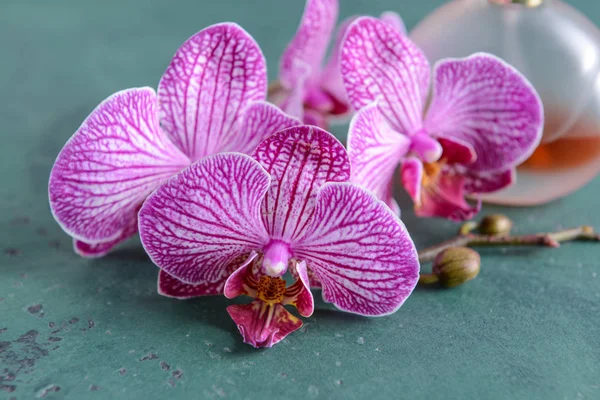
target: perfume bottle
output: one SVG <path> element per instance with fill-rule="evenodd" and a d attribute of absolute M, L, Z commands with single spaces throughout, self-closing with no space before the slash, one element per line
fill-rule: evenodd
<path fill-rule="evenodd" d="M 515 67 L 530 80 L 540 95 L 545 109 L 545 126 L 541 144 L 528 160 L 517 168 L 517 182 L 508 188 L 484 197 L 487 202 L 514 205 L 533 205 L 542 204 L 567 195 L 580 188 L 594 178 L 600 171 L 600 30 L 580 12 L 559 0 L 454 0 L 440 7 L 427 17 L 410 33 L 410 37 L 422 48 L 432 63 L 440 59 L 450 57 L 464 57 L 476 52 L 488 52 L 500 57 Z"/>

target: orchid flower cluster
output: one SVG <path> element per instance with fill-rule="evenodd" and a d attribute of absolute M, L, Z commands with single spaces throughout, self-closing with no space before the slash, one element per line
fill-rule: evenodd
<path fill-rule="evenodd" d="M 463 197 L 499 189 L 514 180 L 514 166 L 530 154 L 541 138 L 542 109 L 535 91 L 519 73 L 493 56 L 479 54 L 464 60 L 447 60 L 434 67 L 434 87 L 428 101 L 430 70 L 423 53 L 407 38 L 400 16 L 385 12 L 380 18 L 358 17 L 342 22 L 327 66 L 320 68 L 337 19 L 337 0 L 308 0 L 299 30 L 281 58 L 279 86 L 274 94 L 275 105 L 267 102 L 266 62 L 260 47 L 248 33 L 232 22 L 213 25 L 192 36 L 178 49 L 155 90 L 148 87 L 122 90 L 106 99 L 88 117 L 60 152 L 51 173 L 48 191 L 52 213 L 62 228 L 73 238 L 75 251 L 83 257 L 101 257 L 138 231 L 145 251 L 159 268 L 158 293 L 179 299 L 224 294 L 228 299 L 243 295 L 255 299 L 248 304 L 230 305 L 227 310 L 247 344 L 257 347 L 271 347 L 303 324 L 286 306 L 294 306 L 301 316 L 309 317 L 315 308 L 311 288 L 322 289 L 323 299 L 344 311 L 373 317 L 394 313 L 412 292 L 419 278 L 418 253 L 401 219 L 391 191 L 394 171 L 401 164 L 402 182 L 414 200 L 417 214 L 461 220 L 471 218 L 479 207 L 469 205 Z M 349 128 L 348 150 L 324 128 L 331 118 L 356 111 Z"/>

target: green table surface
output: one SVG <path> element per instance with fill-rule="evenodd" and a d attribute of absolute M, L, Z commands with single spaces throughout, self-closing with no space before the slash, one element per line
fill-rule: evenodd
<path fill-rule="evenodd" d="M 240 23 L 259 41 L 268 60 L 271 78 L 275 78 L 278 58 L 296 28 L 304 1 L 178 0 L 31 1 L 3 0 L 0 5 L 0 128 L 2 141 L 0 147 L 0 399 L 272 398 L 363 399 L 367 398 L 454 399 L 600 399 L 600 248 L 588 243 L 570 243 L 557 250 L 541 248 L 484 250 L 482 272 L 475 281 L 454 290 L 417 289 L 396 315 L 372 320 L 342 313 L 319 300 L 314 314 L 301 329 L 270 350 L 256 350 L 244 344 L 224 309 L 229 302 L 222 297 L 177 301 L 156 294 L 157 268 L 151 264 L 136 238 L 102 260 L 85 260 L 73 254 L 70 238 L 62 232 L 50 215 L 47 200 L 47 178 L 56 154 L 86 116 L 107 95 L 127 87 L 155 85 L 175 50 L 187 37 L 209 24 L 229 20 Z M 535 232 L 582 224 L 600 225 L 598 206 L 600 183 L 598 179 L 574 195 L 543 207 L 518 209 L 484 206 L 484 212 L 500 211 L 516 219 L 518 232 Z M 389 9 L 400 11 L 410 27 L 443 1 L 341 0 L 341 14 L 376 13 Z M 415 219 L 404 196 L 404 219 L 419 248 L 446 239 L 456 231 L 455 223 Z M 599 1 L 571 1 L 598 23 L 600 19 Z M 334 131 L 343 138 L 345 126 Z"/>

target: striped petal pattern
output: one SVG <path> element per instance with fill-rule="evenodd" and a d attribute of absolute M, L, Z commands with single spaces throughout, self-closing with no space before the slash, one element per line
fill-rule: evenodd
<path fill-rule="evenodd" d="M 268 241 L 268 236 L 260 218 L 260 204 L 271 183 L 268 174 L 250 157 L 237 153 L 223 153 L 202 159 L 174 177 L 149 196 L 139 213 L 139 227 L 142 244 L 154 263 L 169 274 L 186 283 L 195 284 L 201 283 L 212 284 L 223 281 L 231 272 L 229 266 L 238 257 L 260 248 Z"/>
<path fill-rule="evenodd" d="M 75 252 L 82 257 L 89 258 L 98 258 L 103 256 L 110 252 L 115 247 L 122 242 L 128 239 L 137 233 L 138 223 L 137 217 L 135 218 L 131 218 L 130 223 L 122 230 L 120 235 L 114 239 L 108 241 L 92 242 L 88 242 L 81 240 L 73 239 L 73 247 Z"/>
<path fill-rule="evenodd" d="M 500 171 L 517 165 L 529 157 L 541 140 L 543 121 L 543 111 L 540 99 L 530 83 L 515 69 L 496 57 L 488 54 L 476 54 L 464 59 L 454 59 L 442 61 L 435 66 L 433 95 L 425 124 L 431 135 L 459 139 L 471 145 L 477 154 L 477 160 L 468 167 L 474 171 Z"/>
<path fill-rule="evenodd" d="M 317 276 L 322 285 L 324 300 L 332 303 L 342 310 L 363 315 L 376 316 L 390 314 L 397 310 L 414 289 L 419 277 L 419 268 L 418 256 L 414 245 L 402 222 L 380 201 L 375 198 L 370 192 L 347 183 L 328 183 L 319 191 L 313 221 L 303 237 L 298 240 L 293 249 L 295 257 L 306 261 L 309 269 Z"/>
<path fill-rule="evenodd" d="M 159 83 L 160 113 L 160 123 L 173 142 L 194 161 L 206 156 L 222 151 L 228 144 L 237 140 L 243 112 L 251 102 L 266 99 L 267 83 L 265 59 L 258 45 L 250 35 L 235 23 L 223 23 L 211 26 L 199 32 L 187 40 L 176 53 Z"/>
<path fill-rule="evenodd" d="M 422 115 L 429 88 L 430 72 L 429 63 L 420 49 L 388 23 L 372 17 L 360 17 L 351 24 L 345 37 L 341 53 L 341 71 L 350 102 L 357 110 L 377 101 L 381 111 L 394 128 L 401 133 L 410 134 L 422 128 Z"/>
<path fill-rule="evenodd" d="M 279 77 L 281 82 L 286 89 L 291 89 L 300 84 L 305 84 L 303 81 L 306 77 L 306 84 L 311 85 L 319 76 L 322 62 L 337 19 L 338 9 L 338 0 L 307 0 L 301 22 L 295 36 L 284 52 L 280 61 Z"/>
<path fill-rule="evenodd" d="M 262 220 L 272 239 L 282 239 L 291 242 L 303 234 L 313 215 L 317 192 L 327 182 L 344 182 L 350 179 L 350 165 L 346 151 L 341 143 L 332 135 L 317 127 L 304 125 L 290 128 L 271 135 L 258 146 L 253 156 L 271 177 L 271 184 L 262 204 Z"/>
<path fill-rule="evenodd" d="M 286 128 L 301 125 L 301 121 L 285 113 L 280 109 L 272 104 L 265 101 L 259 101 L 251 104 L 245 111 L 239 134 L 234 140 L 224 144 L 223 151 L 234 151 L 246 154 L 251 154 L 262 140 L 270 135 Z"/>
<path fill-rule="evenodd" d="M 399 216 L 400 209 L 393 198 L 392 188 L 393 184 L 393 177 L 398 164 L 410 147 L 410 139 L 394 130 L 385 119 L 379 110 L 375 102 L 359 111 L 353 118 L 350 125 L 348 136 L 348 154 L 353 166 L 352 177 L 352 182 L 371 190 L 377 197 L 383 201 Z"/>
<path fill-rule="evenodd" d="M 157 96 L 152 88 L 140 88 L 121 91 L 109 97 L 93 111 L 62 149 L 51 172 L 49 184 L 49 197 L 51 209 L 56 220 L 67 233 L 76 239 L 92 244 L 112 242 L 109 247 L 131 235 L 130 227 L 135 225 L 137 211 L 147 195 L 172 175 L 188 165 L 189 161 L 168 139 L 161 131 L 157 117 Z M 107 249 L 85 249 L 81 252 L 104 253 Z"/>
<path fill-rule="evenodd" d="M 180 299 L 186 299 L 194 297 L 212 295 L 219 295 L 223 294 L 228 277 L 240 268 L 245 266 L 254 260 L 257 255 L 254 251 L 250 255 L 244 254 L 239 256 L 226 266 L 226 271 L 222 274 L 222 278 L 211 282 L 202 282 L 195 284 L 189 284 L 181 281 L 161 269 L 159 273 L 158 282 L 158 293 L 166 297 L 170 297 Z"/>

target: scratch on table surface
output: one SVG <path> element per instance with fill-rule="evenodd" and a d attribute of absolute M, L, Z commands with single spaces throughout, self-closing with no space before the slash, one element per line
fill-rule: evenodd
<path fill-rule="evenodd" d="M 2 390 L 6 392 L 11 393 L 15 391 L 17 386 L 13 385 L 0 384 L 0 390 Z"/>
<path fill-rule="evenodd" d="M 47 293 L 47 292 L 62 288 L 64 288 L 64 285 L 62 284 L 56 284 L 42 290 L 42 292 Z"/>
<path fill-rule="evenodd" d="M 31 330 L 19 336 L 16 340 L 0 342 L 0 363 L 4 366 L 3 374 L 0 378 L 0 384 L 4 385 L 7 381 L 15 381 L 22 374 L 29 374 L 35 367 L 36 362 L 41 358 L 48 356 L 49 352 L 45 347 L 48 347 L 49 343 L 38 343 L 37 339 L 39 332 L 35 330 Z"/>
<path fill-rule="evenodd" d="M 156 354 L 152 353 L 148 353 L 147 355 L 139 359 L 139 361 L 144 361 L 157 359 L 159 358 Z"/>
<path fill-rule="evenodd" d="M 32 373 L 35 369 L 37 361 L 44 357 L 47 357 L 51 352 L 60 348 L 56 343 L 63 340 L 58 335 L 64 331 L 69 331 L 68 325 L 74 323 L 80 319 L 74 318 L 68 323 L 62 322 L 58 329 L 53 330 L 45 341 L 38 341 L 40 334 L 39 330 L 32 329 L 24 333 L 13 341 L 0 341 L 0 365 L 4 366 L 0 377 L 0 388 L 5 391 L 17 389 L 18 382 L 28 381 L 22 376 Z M 53 392 L 59 392 L 61 387 L 55 384 L 50 384 L 39 390 L 36 394 L 37 398 L 42 398 Z M 43 306 L 40 304 L 36 304 L 27 308 L 27 312 L 43 314 Z M 57 327 L 56 322 L 50 321 L 48 324 L 48 330 Z M 1 328 L 0 333 L 6 332 L 9 328 Z"/>
<path fill-rule="evenodd" d="M 174 379 L 179 380 L 183 375 L 183 371 L 179 370 L 181 369 L 177 369 L 171 373 Z"/>
<path fill-rule="evenodd" d="M 37 392 L 36 397 L 40 398 L 44 398 L 49 394 L 53 392 L 58 392 L 62 389 L 61 388 L 60 386 L 54 384 L 50 384 Z"/>

